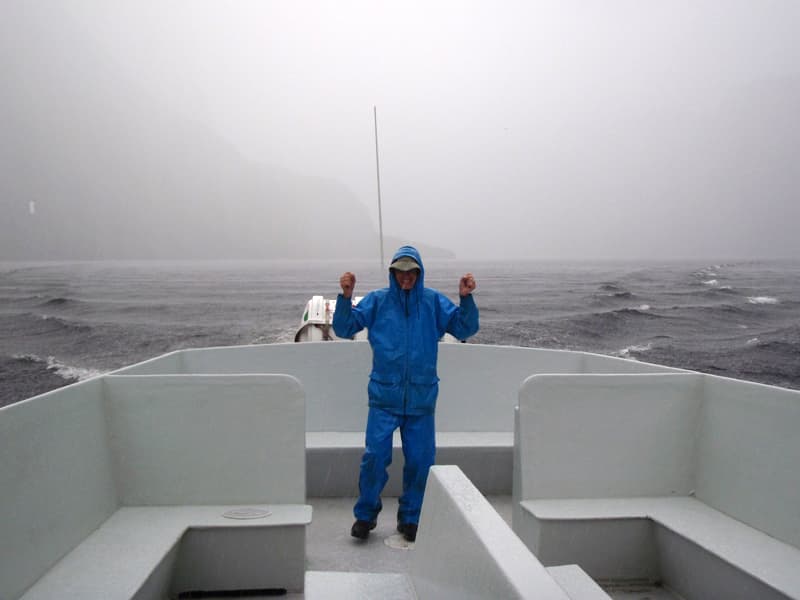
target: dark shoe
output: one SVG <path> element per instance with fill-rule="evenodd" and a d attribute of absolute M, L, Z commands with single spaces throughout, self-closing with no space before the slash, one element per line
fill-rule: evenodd
<path fill-rule="evenodd" d="M 370 531 L 376 527 L 376 521 L 356 520 L 351 529 L 351 536 L 360 539 L 364 540 L 368 538 Z"/>
<path fill-rule="evenodd" d="M 397 527 L 397 531 L 401 533 L 406 540 L 410 542 L 415 542 L 418 526 L 416 523 L 398 523 Z"/>

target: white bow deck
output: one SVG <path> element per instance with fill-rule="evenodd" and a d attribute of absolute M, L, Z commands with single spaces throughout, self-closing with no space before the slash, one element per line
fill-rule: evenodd
<path fill-rule="evenodd" d="M 445 548 L 436 538 L 436 526 L 420 527 L 419 548 L 406 551 L 389 548 L 382 541 L 393 534 L 401 456 L 397 448 L 385 508 L 367 545 L 348 537 L 366 416 L 370 347 L 364 342 L 278 344 L 175 352 L 0 409 L 0 599 L 62 597 L 65 589 L 83 590 L 82 598 L 175 598 L 179 593 L 199 589 L 288 589 L 293 597 L 303 597 L 303 572 L 319 582 L 348 586 L 339 574 L 347 571 L 371 575 L 355 578 L 367 587 L 399 590 L 413 580 L 413 557 L 431 543 L 444 549 L 434 559 L 443 561 L 435 596 L 425 596 L 425 585 L 413 584 L 418 598 L 437 597 L 460 589 L 457 573 L 479 573 L 487 567 L 485 553 L 547 567 L 541 588 L 529 581 L 515 597 L 544 597 L 544 589 L 569 598 L 603 597 L 586 573 L 596 567 L 589 558 L 616 549 L 635 566 L 653 547 L 628 545 L 625 538 L 583 536 L 577 548 L 529 537 L 531 525 L 516 521 L 521 511 L 547 520 L 565 532 L 578 520 L 595 521 L 607 518 L 609 507 L 597 503 L 607 496 L 637 497 L 636 486 L 660 479 L 662 486 L 680 484 L 689 501 L 706 503 L 731 525 L 699 527 L 689 524 L 653 541 L 678 547 L 703 545 L 721 557 L 726 569 L 709 562 L 704 552 L 695 563 L 671 562 L 666 569 L 636 570 L 608 582 L 601 572 L 594 574 L 615 597 L 630 598 L 625 592 L 627 583 L 664 584 L 647 590 L 650 597 L 670 597 L 669 588 L 679 589 L 685 598 L 724 597 L 732 582 L 755 582 L 777 598 L 800 598 L 799 528 L 800 392 L 695 374 L 674 376 L 676 381 L 689 378 L 705 391 L 670 405 L 670 398 L 685 392 L 685 386 L 668 384 L 672 376 L 652 375 L 666 383 L 645 385 L 646 398 L 628 392 L 631 381 L 646 382 L 647 374 L 686 373 L 660 366 L 576 352 L 444 343 L 440 348 L 437 463 L 456 465 L 492 504 L 482 505 L 480 521 L 494 524 Z M 476 504 L 447 485 L 424 505 L 422 523 L 445 524 L 446 516 L 468 515 Z M 273 513 L 264 519 L 225 524 L 217 513 L 232 507 L 258 507 Z M 518 422 L 515 442 L 515 407 L 532 401 L 556 408 L 543 412 L 532 428 Z M 767 566 L 740 558 L 749 553 L 740 540 L 771 539 Z M 623 518 L 651 527 L 648 518 L 668 520 L 640 506 L 619 505 Z M 678 423 L 696 432 L 702 421 L 706 437 L 686 439 L 671 434 Z M 515 532 L 533 553 L 519 555 L 518 538 L 502 527 L 513 511 Z M 120 523 L 135 515 L 149 526 L 118 530 Z M 158 519 L 181 513 L 180 523 L 158 527 Z M 610 479 L 595 465 L 604 461 L 615 473 Z M 106 568 L 85 569 L 80 565 L 100 559 Z M 584 383 L 599 374 L 607 374 L 603 385 Z M 660 432 L 662 436 L 623 435 L 620 432 Z M 112 545 L 96 545 L 97 536 L 110 536 Z M 548 385 L 523 384 L 533 374 Z M 521 474 L 535 458 L 533 478 Z M 725 581 L 700 582 L 705 572 Z M 136 546 L 146 549 L 143 560 L 134 559 Z M 591 482 L 606 481 L 616 493 Z M 636 468 L 627 468 L 624 461 L 635 457 Z M 575 495 L 570 490 L 583 485 L 586 493 Z M 215 515 L 199 515 L 210 504 Z"/>

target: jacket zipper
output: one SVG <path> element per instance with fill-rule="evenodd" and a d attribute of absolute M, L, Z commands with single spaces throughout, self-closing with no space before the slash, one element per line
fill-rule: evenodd
<path fill-rule="evenodd" d="M 404 392 L 403 413 L 405 417 L 407 413 L 407 404 L 410 375 L 409 370 L 409 354 L 410 350 L 409 337 L 409 306 L 410 292 L 404 291 L 403 290 L 405 303 L 405 314 L 406 318 L 405 327 L 405 365 Z"/>

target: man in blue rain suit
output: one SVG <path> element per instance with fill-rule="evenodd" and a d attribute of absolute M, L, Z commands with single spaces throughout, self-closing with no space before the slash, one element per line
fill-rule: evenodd
<path fill-rule="evenodd" d="M 400 429 L 405 462 L 403 472 L 403 491 L 398 505 L 397 530 L 409 541 L 415 541 L 428 471 L 435 459 L 435 437 L 434 414 L 438 391 L 437 360 L 439 339 L 447 332 L 461 341 L 478 332 L 479 313 L 471 293 L 477 285 L 471 273 L 464 275 L 459 282 L 460 307 L 439 292 L 424 286 L 424 268 L 418 251 L 410 246 L 402 246 L 395 254 L 390 265 L 389 287 L 368 293 L 355 307 L 351 301 L 356 277 L 348 271 L 339 278 L 342 292 L 338 297 L 333 320 L 334 331 L 340 338 L 351 338 L 365 327 L 374 357 L 368 387 L 369 409 L 366 430 L 366 446 L 360 467 L 359 488 L 360 496 L 354 508 L 355 521 L 350 532 L 354 538 L 366 539 L 374 528 L 382 505 L 380 495 L 388 479 L 387 468 L 391 462 L 393 431 Z"/>

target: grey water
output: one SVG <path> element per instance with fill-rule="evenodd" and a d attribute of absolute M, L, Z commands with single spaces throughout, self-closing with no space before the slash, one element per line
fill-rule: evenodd
<path fill-rule="evenodd" d="M 457 281 L 464 272 L 471 271 L 477 280 L 476 300 L 481 310 L 481 330 L 469 342 L 589 351 L 787 387 L 800 389 L 800 261 L 639 262 L 542 262 L 520 261 L 426 261 L 426 284 L 457 300 Z M 316 293 L 332 298 L 338 291 L 338 274 L 347 269 L 357 274 L 356 295 L 386 285 L 388 276 L 376 261 L 190 261 L 0 263 L 0 407 L 63 385 L 177 349 L 229 345 L 292 342 L 307 300 Z"/>

